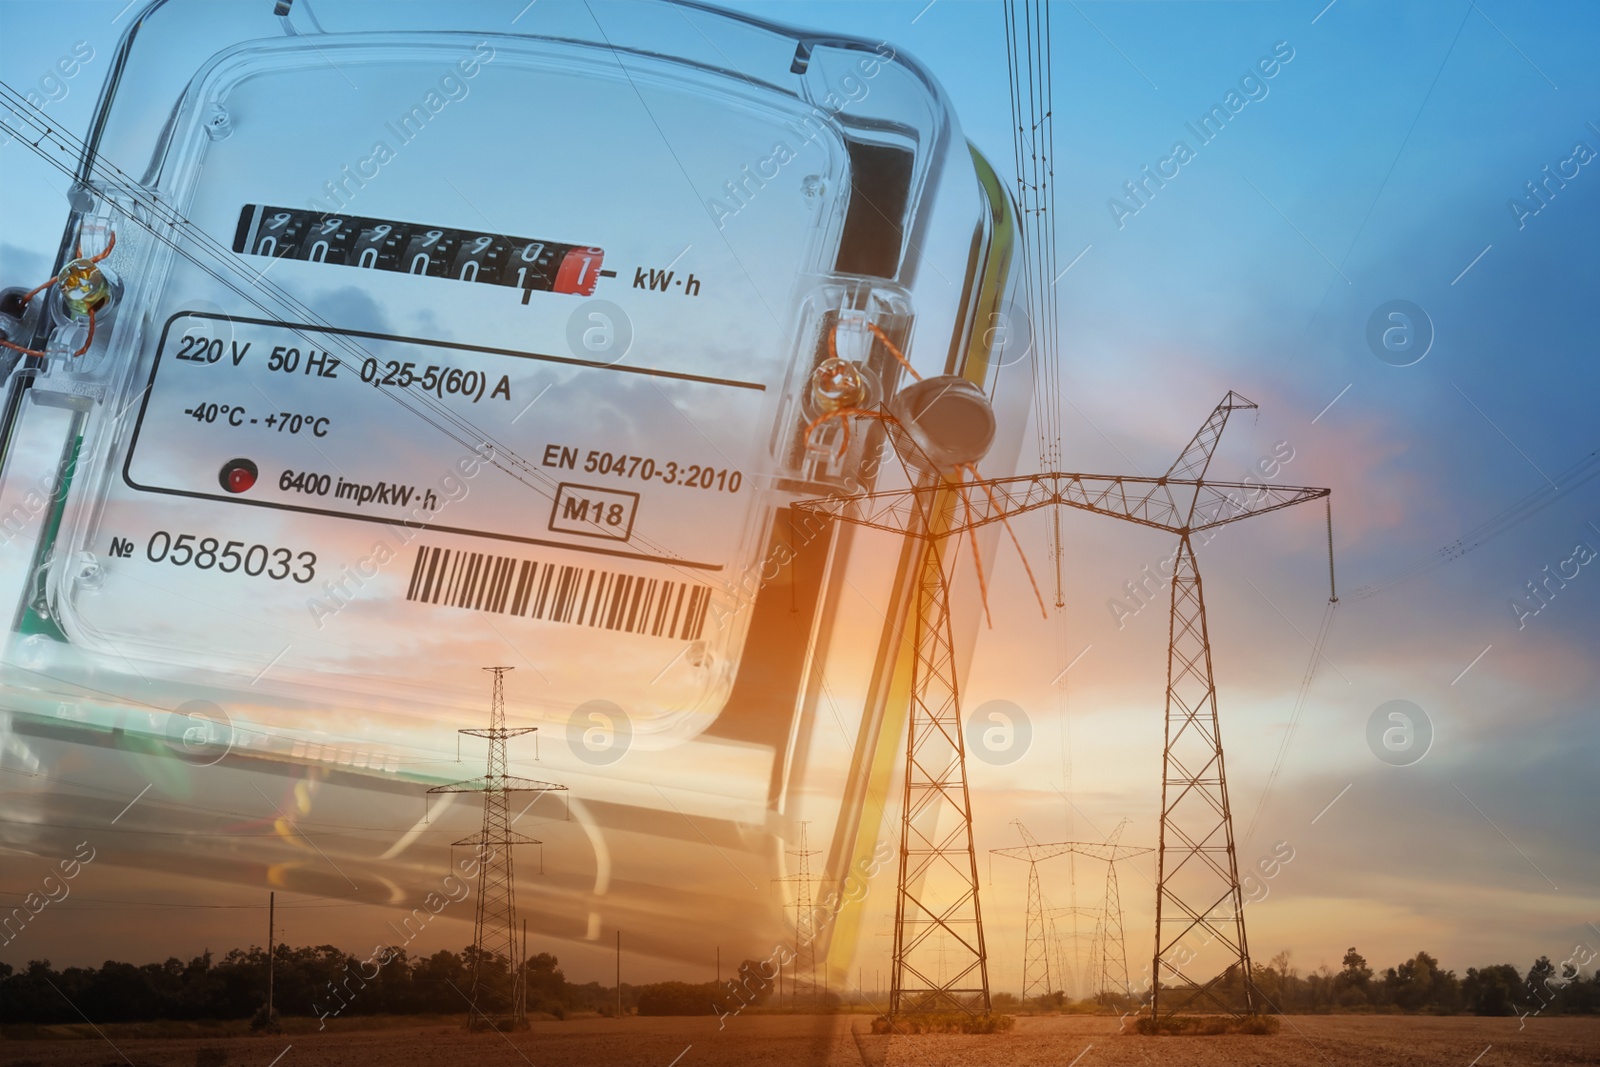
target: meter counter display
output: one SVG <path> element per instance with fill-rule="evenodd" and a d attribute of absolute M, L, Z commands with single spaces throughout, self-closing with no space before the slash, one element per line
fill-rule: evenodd
<path fill-rule="evenodd" d="M 600 277 L 615 277 L 617 272 L 603 270 L 604 249 L 375 219 L 331 216 L 326 214 L 248 204 L 242 211 L 232 250 L 272 258 L 285 258 L 504 286 L 522 290 L 592 295 Z"/>

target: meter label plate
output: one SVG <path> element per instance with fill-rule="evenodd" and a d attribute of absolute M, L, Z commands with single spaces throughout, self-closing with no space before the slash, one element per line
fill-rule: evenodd
<path fill-rule="evenodd" d="M 705 572 L 735 567 L 739 540 L 757 503 L 754 471 L 765 387 L 761 384 L 445 342 L 182 311 L 167 321 L 122 468 L 132 489 L 270 509 L 390 524 L 658 562 Z M 484 458 L 495 491 L 451 494 L 441 482 L 460 460 L 464 446 Z"/>

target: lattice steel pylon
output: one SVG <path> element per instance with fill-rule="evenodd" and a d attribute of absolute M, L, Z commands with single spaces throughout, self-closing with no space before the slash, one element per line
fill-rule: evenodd
<path fill-rule="evenodd" d="M 991 1009 L 987 962 L 978 891 L 979 885 L 957 684 L 942 538 L 926 535 L 928 557 L 920 571 L 914 615 L 917 625 L 904 779 L 890 1012 L 959 1010 L 986 1013 Z M 947 940 L 956 941 L 948 971 Z M 918 519 L 906 530 L 929 529 Z M 945 507 L 953 510 L 955 499 L 947 496 Z"/>
<path fill-rule="evenodd" d="M 1047 995 L 1052 991 L 1045 912 L 1036 862 L 1030 862 L 1028 866 L 1028 885 L 1024 950 L 1022 1000 L 1026 1000 L 1035 995 Z"/>
<path fill-rule="evenodd" d="M 1079 972 L 1091 977 L 1099 974 L 1098 957 L 1101 934 L 1102 909 L 1097 907 L 1071 905 L 1046 909 L 1057 951 L 1057 970 L 1060 991 L 1071 994 Z M 1062 940 L 1073 945 L 1072 966 L 1068 966 L 1061 945 Z M 1064 917 L 1072 918 L 1072 928 L 1064 932 L 1058 931 L 1057 920 Z M 1087 960 L 1080 969 L 1079 962 L 1084 956 L 1079 947 L 1085 940 L 1088 944 Z M 1086 931 L 1079 927 L 1078 921 L 1086 917 L 1094 924 Z"/>
<path fill-rule="evenodd" d="M 1026 842 L 1023 846 L 990 850 L 993 854 L 1029 861 L 1030 873 L 1036 871 L 1037 863 L 1063 855 L 1079 855 L 1105 861 L 1112 872 L 1108 877 L 1108 898 L 1099 911 L 1072 907 L 1054 909 L 1054 914 L 1094 914 L 1097 920 L 1099 948 L 1092 950 L 1090 973 L 1095 970 L 1094 963 L 1099 962 L 1099 991 L 1105 991 L 1110 950 L 1120 954 L 1124 988 L 1126 984 L 1126 960 L 1121 938 L 1122 919 L 1119 895 L 1115 904 L 1116 948 L 1112 950 L 1110 944 L 1110 909 L 1116 892 L 1114 870 L 1116 862 L 1154 851 L 1148 847 L 1120 845 L 1120 837 L 1127 820 L 1120 822 L 1106 842 L 1037 842 L 1021 823 L 1013 820 Z"/>
<path fill-rule="evenodd" d="M 452 846 L 477 845 L 480 862 L 468 1020 L 468 1028 L 515 1028 L 524 1025 L 524 981 L 516 932 L 516 899 L 512 847 L 517 844 L 539 844 L 543 842 L 512 829 L 508 795 L 523 791 L 564 791 L 565 786 L 507 775 L 506 739 L 538 731 L 536 727 L 506 728 L 503 676 L 511 667 L 487 667 L 494 677 L 489 728 L 463 729 L 457 732 L 489 740 L 486 776 L 431 788 L 428 794 L 480 792 L 484 798 L 484 816 L 480 833 L 452 842 Z M 507 974 L 499 974 L 503 958 Z"/>
<path fill-rule="evenodd" d="M 807 847 L 808 822 L 801 821 L 798 849 L 786 850 L 786 854 L 797 859 L 798 867 L 797 873 L 773 881 L 780 883 L 791 883 L 797 886 L 795 893 L 795 953 L 790 982 L 791 1003 L 799 998 L 799 981 L 803 976 L 813 997 L 817 992 L 816 971 L 816 929 L 811 902 L 811 889 L 815 880 L 810 875 L 809 858 L 820 853 Z"/>
<path fill-rule="evenodd" d="M 1028 870 L 1028 891 L 1024 948 L 1022 1000 L 1026 1001 L 1030 996 L 1050 993 L 1052 989 L 1049 961 L 1049 950 L 1044 907 L 1036 864 L 1030 862 Z M 1032 991 L 1037 986 L 1037 994 Z"/>
<path fill-rule="evenodd" d="M 1108 857 L 1099 957 L 1101 965 L 1099 991 L 1101 995 L 1112 993 L 1123 996 L 1131 995 L 1130 977 L 1127 964 L 1123 915 L 1116 869 L 1119 855 Z M 1107 844 L 1116 849 L 1119 845 L 1121 834 L 1129 822 L 1123 818 L 1108 837 Z"/>
<path fill-rule="evenodd" d="M 952 1011 L 987 1014 L 992 1008 L 979 896 L 979 885 L 946 572 L 948 542 L 957 505 L 962 502 L 959 473 L 918 473 L 907 463 L 907 477 L 917 483 L 900 508 L 871 525 L 916 542 L 914 594 L 909 617 L 914 624 L 902 795 L 889 1014 Z M 850 512 L 848 501 L 872 500 L 872 496 L 799 501 L 794 508 L 845 521 L 861 521 Z"/>
<path fill-rule="evenodd" d="M 1012 825 L 1016 827 L 1026 843 L 1021 849 L 1003 850 L 990 850 L 994 853 L 1027 860 L 1028 866 L 1021 1000 L 1026 1001 L 1032 997 L 1052 993 L 1046 915 L 1038 872 L 1039 857 L 1034 854 L 1037 845 L 1031 834 L 1019 820 L 1013 820 Z"/>
<path fill-rule="evenodd" d="M 1193 537 L 1230 523 L 1329 496 L 1329 489 L 1206 480 L 1212 456 L 1231 412 L 1257 406 L 1230 390 L 1167 473 L 1157 477 L 1052 472 L 973 482 L 961 522 L 947 512 L 954 502 L 947 482 L 927 483 L 907 489 L 803 502 L 796 507 L 894 534 L 921 533 L 935 550 L 940 541 L 1034 510 L 1071 507 L 1179 535 L 1172 582 L 1155 951 L 1151 969 L 1151 1011 L 1156 1016 L 1207 1007 L 1236 1015 L 1256 1011 L 1245 930 L 1201 582 L 1193 550 Z M 949 635 L 948 603 L 942 568 L 931 569 L 940 586 L 927 618 Z M 918 633 L 919 663 L 947 673 L 934 687 L 954 700 L 953 663 L 922 656 L 923 630 Z M 1198 981 L 1184 970 L 1197 960 L 1202 973 L 1219 954 L 1222 969 Z M 949 501 L 935 540 L 923 532 L 942 501 Z M 970 821 L 963 768 L 959 805 Z M 1163 980 L 1182 992 L 1179 997 L 1161 997 Z M 1329 511 L 1330 588 L 1332 583 L 1331 503 Z"/>

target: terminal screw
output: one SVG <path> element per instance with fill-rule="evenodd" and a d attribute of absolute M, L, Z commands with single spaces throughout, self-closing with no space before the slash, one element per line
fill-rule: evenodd
<path fill-rule="evenodd" d="M 810 399 L 817 413 L 824 414 L 862 406 L 869 397 L 869 389 L 859 364 L 836 357 L 823 360 L 813 371 L 810 380 Z"/>
<path fill-rule="evenodd" d="M 97 263 L 87 258 L 78 258 L 69 262 L 62 270 L 57 279 L 61 298 L 69 314 L 76 318 L 87 316 L 91 312 L 102 312 L 111 298 L 111 287 L 108 279 Z"/>

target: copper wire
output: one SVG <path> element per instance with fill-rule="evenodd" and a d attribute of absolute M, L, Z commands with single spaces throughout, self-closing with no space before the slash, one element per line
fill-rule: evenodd
<path fill-rule="evenodd" d="M 6 348 L 20 352 L 26 355 L 43 358 L 45 353 L 27 348 L 7 341 L 0 340 L 0 347 Z"/>
<path fill-rule="evenodd" d="M 814 432 L 824 423 L 832 419 L 841 419 L 843 431 L 842 442 L 835 458 L 842 458 L 848 450 L 850 439 L 850 425 L 847 418 L 852 415 L 861 417 L 878 419 L 884 421 L 897 421 L 892 416 L 879 412 L 857 407 L 845 407 L 822 415 L 810 422 L 806 428 L 804 438 L 808 446 L 812 443 Z"/>
<path fill-rule="evenodd" d="M 116 233 L 113 231 L 108 234 L 108 241 L 105 249 L 96 255 L 90 258 L 90 262 L 95 263 L 99 263 L 108 257 L 114 248 L 116 243 Z"/>
<path fill-rule="evenodd" d="M 92 343 L 96 329 L 94 309 L 88 309 L 89 324 L 88 335 L 82 348 L 73 353 L 74 357 L 85 355 Z M 25 294 L 21 302 L 24 310 L 31 301 L 33 297 L 46 290 L 59 280 L 59 276 L 54 276 L 44 283 Z M 30 356 L 41 358 L 46 357 L 47 353 L 27 348 L 8 341 L 0 340 L 0 347 L 17 351 Z M 89 259 L 90 263 L 99 263 L 110 255 L 116 245 L 116 235 L 113 230 L 108 236 L 107 244 L 104 250 Z M 82 258 L 81 241 L 76 247 L 75 254 L 77 258 Z"/>
<path fill-rule="evenodd" d="M 92 344 L 94 338 L 96 323 L 95 311 L 92 307 L 88 309 L 88 329 L 86 339 L 82 347 L 77 351 L 73 353 L 74 358 L 83 356 L 89 349 Z"/>
<path fill-rule="evenodd" d="M 850 432 L 847 416 L 854 415 L 889 421 L 897 421 L 891 416 L 859 407 L 847 407 L 831 412 L 825 413 L 809 423 L 805 432 L 805 440 L 809 446 L 815 429 L 827 421 L 836 418 L 846 419 L 843 424 L 842 443 L 837 456 L 841 457 L 848 451 Z M 910 363 L 903 353 L 877 324 L 867 321 L 867 327 L 892 355 L 918 382 L 923 378 Z M 831 359 L 838 360 L 837 333 L 843 324 L 837 320 L 833 329 L 826 331 L 828 354 Z"/>
<path fill-rule="evenodd" d="M 912 376 L 917 381 L 923 381 L 922 375 L 918 373 L 901 351 L 880 327 L 869 321 L 867 327 L 887 349 L 890 353 Z"/>
<path fill-rule="evenodd" d="M 957 483 L 965 511 L 967 526 L 966 532 L 971 546 L 979 585 L 980 597 L 985 616 L 986 626 L 993 628 L 992 617 L 989 609 L 987 584 L 983 568 L 976 529 L 973 525 L 971 502 L 965 481 Z M 957 467 L 958 474 L 963 470 L 969 468 Z"/>
<path fill-rule="evenodd" d="M 980 481 L 975 463 L 968 466 L 974 476 L 974 482 L 980 484 L 987 496 L 991 505 L 1000 516 L 1000 520 L 1016 548 L 1040 607 L 1042 616 L 1048 620 L 1048 612 L 1044 602 L 1040 588 L 1018 538 L 995 498 L 991 486 Z"/>
<path fill-rule="evenodd" d="M 55 284 L 58 278 L 53 275 L 49 280 L 30 291 L 23 297 L 21 302 L 24 310 L 31 301 L 33 297 Z M 8 341 L 0 340 L 0 347 L 17 351 L 29 356 L 44 358 L 46 354 Z"/>
<path fill-rule="evenodd" d="M 812 445 L 814 432 L 825 422 L 831 419 L 842 418 L 842 442 L 834 459 L 842 459 L 848 450 L 850 437 L 850 431 L 848 416 L 858 409 L 850 408 L 845 408 L 823 414 L 808 424 L 805 432 L 804 439 L 808 448 Z"/>
<path fill-rule="evenodd" d="M 58 278 L 53 276 L 46 282 L 27 293 L 23 298 L 22 302 L 24 309 L 34 296 L 50 287 L 56 283 Z"/>

